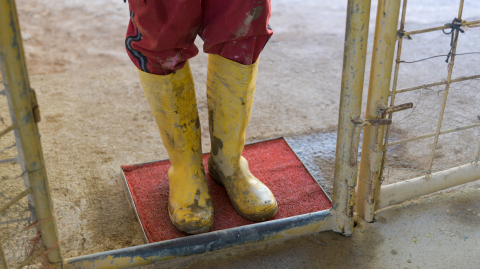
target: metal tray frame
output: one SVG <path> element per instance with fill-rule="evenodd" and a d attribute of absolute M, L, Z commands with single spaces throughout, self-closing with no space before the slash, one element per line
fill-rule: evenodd
<path fill-rule="evenodd" d="M 146 244 L 150 243 L 147 237 L 140 218 L 138 214 L 136 206 L 131 192 L 126 179 L 123 169 L 121 169 L 121 173 L 125 189 L 125 195 L 127 198 L 139 224 L 141 228 L 143 236 L 144 242 Z M 246 143 L 246 145 L 251 145 L 271 141 L 279 139 L 283 139 L 286 143 L 290 149 L 300 161 L 309 174 L 319 186 L 323 192 L 330 202 L 333 202 L 327 193 L 326 193 L 324 189 L 318 182 L 311 172 L 303 163 L 301 159 L 293 149 L 288 142 L 289 141 L 282 136 L 281 137 L 277 137 L 265 140 Z M 141 165 L 159 162 L 168 160 L 170 159 L 163 159 L 161 160 L 152 161 L 143 163 L 133 164 L 131 165 Z M 211 152 L 206 152 L 209 153 Z M 176 239 L 171 239 L 174 240 Z"/>

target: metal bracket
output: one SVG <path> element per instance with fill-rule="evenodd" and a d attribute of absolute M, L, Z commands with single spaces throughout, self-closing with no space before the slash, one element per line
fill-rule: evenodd
<path fill-rule="evenodd" d="M 390 125 L 393 121 L 390 119 L 371 119 L 363 120 L 359 118 L 356 118 L 351 120 L 355 125 L 353 131 L 353 136 L 351 148 L 351 154 L 350 165 L 353 167 L 357 165 L 358 151 L 361 129 L 365 126 L 375 126 L 376 130 L 376 137 L 377 141 L 379 137 L 379 130 L 380 130 L 379 126 L 384 125 Z M 353 186 L 349 186 L 349 193 L 347 211 L 347 216 L 352 217 L 353 215 L 355 199 L 355 189 L 356 179 Z"/>
<path fill-rule="evenodd" d="M 375 126 L 376 130 L 376 139 L 377 143 L 375 143 L 375 151 L 378 151 L 378 141 L 380 137 L 379 132 L 380 128 L 377 127 L 384 125 L 391 125 L 392 121 L 391 119 L 370 119 L 364 120 L 358 118 L 352 119 L 352 121 L 355 125 L 353 133 L 352 145 L 351 150 L 352 148 L 350 163 L 351 167 L 357 165 L 358 151 L 361 129 L 365 126 Z"/>
<path fill-rule="evenodd" d="M 409 109 L 413 107 L 413 102 L 403 104 L 389 107 L 379 107 L 379 111 L 378 116 L 382 122 L 375 124 L 376 128 L 375 133 L 375 140 L 374 147 L 373 151 L 379 154 L 384 151 L 383 142 L 383 137 L 381 131 L 380 133 L 381 128 L 377 128 L 381 125 L 391 125 L 392 121 L 391 119 L 384 119 L 387 114 L 404 110 Z M 368 193 L 366 202 L 370 205 L 374 206 L 375 200 L 376 185 L 373 180 L 368 188 Z M 370 178 L 374 179 L 378 178 L 379 174 L 379 168 L 381 167 L 377 167 L 373 163 L 370 168 L 371 174 Z M 370 212 L 373 219 L 373 211 Z M 365 213 L 369 212 L 367 209 Z M 373 209 L 372 207 L 369 208 Z M 359 133 L 358 136 L 359 139 Z"/>
<path fill-rule="evenodd" d="M 36 123 L 40 122 L 41 120 L 41 118 L 38 104 L 36 96 L 35 90 L 31 89 L 31 106 L 34 119 Z"/>

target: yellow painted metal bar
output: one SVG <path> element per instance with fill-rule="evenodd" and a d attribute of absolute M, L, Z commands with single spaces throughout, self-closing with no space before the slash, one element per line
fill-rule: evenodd
<path fill-rule="evenodd" d="M 358 171 L 356 162 L 351 165 L 352 145 L 355 146 L 354 139 L 355 124 L 352 120 L 360 118 L 364 80 L 370 14 L 371 0 L 349 0 L 348 5 L 347 18 L 344 48 L 344 57 L 342 77 L 336 152 L 334 185 L 332 207 L 336 217 L 336 223 L 337 227 L 335 231 L 350 235 L 353 229 L 353 204 L 355 200 L 355 193 L 352 192 L 356 185 Z"/>
<path fill-rule="evenodd" d="M 458 12 L 458 16 L 457 18 L 461 20 L 463 12 L 464 2 L 464 0 L 460 0 L 459 10 Z M 479 20 L 477 23 L 480 22 Z"/>
<path fill-rule="evenodd" d="M 38 257 L 45 251 L 45 247 L 41 247 L 41 248 L 37 250 L 30 256 L 16 267 L 16 269 L 18 269 L 25 268 L 23 267 L 30 265 L 32 261 Z"/>
<path fill-rule="evenodd" d="M 0 132 L 0 137 L 3 136 L 11 131 L 15 130 L 17 126 L 14 124 L 10 126 Z"/>
<path fill-rule="evenodd" d="M 18 158 L 17 157 L 15 158 L 4 159 L 0 160 L 0 164 L 6 163 L 17 162 L 18 162 Z"/>
<path fill-rule="evenodd" d="M 7 269 L 8 267 L 7 261 L 2 247 L 1 242 L 0 243 L 0 260 L 2 265 L 4 269 Z"/>
<path fill-rule="evenodd" d="M 42 152 L 39 135 L 33 111 L 32 104 L 33 95 L 29 83 L 17 14 L 14 0 L 0 0 L 0 46 L 1 55 L 0 59 L 4 85 L 11 112 L 12 120 L 17 126 L 15 133 L 19 154 L 23 160 L 22 167 L 26 172 L 37 217 L 39 221 L 50 218 L 54 215 L 53 206 L 49 189 Z M 45 249 L 49 249 L 58 245 L 58 234 L 54 217 L 50 220 L 39 224 L 38 228 L 42 236 L 42 241 Z M 56 247 L 49 252 L 46 256 L 53 266 L 60 267 L 62 262 L 60 247 Z"/>
<path fill-rule="evenodd" d="M 0 214 L 4 212 L 6 210 L 11 206 L 16 203 L 20 200 L 25 197 L 32 192 L 30 188 L 22 192 L 16 196 L 9 202 L 5 205 L 3 205 L 0 209 Z"/>
<path fill-rule="evenodd" d="M 372 55 L 372 64 L 370 76 L 368 98 L 366 112 L 366 119 L 378 119 L 382 117 L 382 109 L 387 108 L 390 91 L 390 87 L 395 49 L 395 43 L 397 39 L 397 29 L 400 7 L 400 0 L 379 0 L 378 5 L 374 43 Z M 369 222 L 373 221 L 375 203 L 374 199 L 368 198 L 376 198 L 380 184 L 379 176 L 381 164 L 382 151 L 376 141 L 383 141 L 384 126 L 373 127 L 371 126 L 365 126 L 364 133 L 359 176 L 356 208 L 358 215 Z"/>
<path fill-rule="evenodd" d="M 475 162 L 464 165 L 412 179 L 400 182 L 382 186 L 379 195 L 379 201 L 377 209 L 381 209 L 393 205 L 407 201 L 418 197 L 466 183 L 480 179 L 480 164 Z"/>
<path fill-rule="evenodd" d="M 448 26 L 439 26 L 437 27 L 436 27 L 421 29 L 405 32 L 404 31 L 404 36 L 410 36 L 418 34 L 425 33 L 442 30 L 450 29 L 452 27 Z M 462 21 L 461 24 L 462 26 L 471 27 L 471 28 L 476 27 L 480 27 L 480 20 L 475 20 L 473 21 Z M 459 19 L 461 17 L 460 15 Z"/>
<path fill-rule="evenodd" d="M 436 132 L 434 142 L 432 146 L 430 159 L 428 167 L 429 174 L 432 169 L 434 158 L 439 135 L 440 135 L 443 118 L 447 100 L 453 71 L 454 66 L 455 56 L 457 46 L 459 31 L 459 29 L 456 29 L 454 34 L 455 34 L 457 38 L 455 38 L 453 45 L 451 58 L 448 67 L 448 72 L 447 81 L 444 92 L 443 97 L 442 104 L 438 119 Z M 463 11 L 464 1 L 465 0 L 461 0 L 458 15 L 458 19 L 462 20 L 461 19 Z"/>
<path fill-rule="evenodd" d="M 400 89 L 395 92 L 396 94 L 405 92 L 423 89 L 426 89 L 430 87 L 439 86 L 447 84 L 447 80 L 442 80 L 444 81 L 440 81 L 432 83 L 420 85 L 417 86 Z M 460 77 L 453 79 L 451 79 L 450 83 L 452 83 L 464 81 L 468 80 L 479 79 L 480 77 L 480 75 L 475 75 L 473 76 Z M 391 92 L 391 95 L 393 95 L 393 92 Z"/>
<path fill-rule="evenodd" d="M 480 143 L 478 146 L 476 155 L 475 160 L 476 161 L 478 162 L 480 159 Z"/>
<path fill-rule="evenodd" d="M 397 50 L 395 64 L 394 75 L 391 92 L 392 92 L 390 100 L 390 108 L 394 107 L 397 90 L 398 75 L 399 73 L 401 56 L 404 37 L 403 35 L 399 36 L 398 35 Z M 402 11 L 400 22 L 400 27 L 399 32 L 404 32 L 406 13 L 408 0 L 403 0 Z M 381 166 L 379 176 L 380 182 L 383 177 L 383 173 L 386 159 L 387 150 L 387 146 L 384 146 L 382 149 Z M 390 137 L 390 132 L 391 124 L 385 128 L 386 129 L 384 141 L 383 145 L 387 145 Z M 393 119 L 393 111 L 388 114 L 388 119 Z"/>
<path fill-rule="evenodd" d="M 400 144 L 418 140 L 436 136 L 437 132 L 434 132 L 420 136 L 412 137 L 407 139 L 399 140 L 389 143 L 386 146 L 388 147 Z M 439 132 L 439 135 L 447 134 L 449 133 L 456 132 L 473 128 L 480 127 L 480 123 L 476 123 L 478 124 L 473 124 L 466 126 L 453 128 Z"/>

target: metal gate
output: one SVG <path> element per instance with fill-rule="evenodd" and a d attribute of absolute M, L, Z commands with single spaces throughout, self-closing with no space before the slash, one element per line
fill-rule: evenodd
<path fill-rule="evenodd" d="M 379 1 L 370 81 L 369 96 L 367 104 L 367 119 L 381 119 L 386 117 L 393 121 L 391 125 L 376 131 L 367 126 L 364 135 L 357 201 L 357 212 L 368 221 L 372 221 L 376 210 L 434 192 L 480 179 L 480 168 L 479 163 L 480 149 L 480 62 L 462 68 L 472 73 L 465 76 L 454 77 L 455 61 L 459 62 L 468 57 L 480 57 L 480 51 L 463 51 L 457 54 L 457 47 L 467 35 L 480 36 L 480 32 L 468 32 L 468 28 L 480 27 L 480 20 L 467 21 L 462 18 L 465 0 L 459 0 L 458 14 L 452 13 L 453 18 L 446 18 L 446 25 L 410 31 L 405 30 L 405 20 L 407 12 L 407 0 L 403 1 L 401 17 L 398 32 L 397 27 L 401 0 L 390 1 Z M 422 72 L 417 68 L 409 69 L 414 65 L 428 62 L 437 61 L 428 65 L 428 72 L 444 74 L 444 79 L 399 89 L 398 85 L 402 83 L 399 74 L 402 69 L 408 72 Z M 402 57 L 406 42 L 415 42 L 417 39 L 426 47 L 433 41 L 444 45 L 444 54 L 406 61 Z M 402 80 L 408 80 L 408 76 L 404 75 Z M 394 80 L 390 86 L 392 74 Z M 396 52 L 394 48 L 395 41 L 397 46 Z M 434 37 L 424 37 L 429 34 Z"/>
<path fill-rule="evenodd" d="M 9 113 L 6 104 L 0 108 L 1 115 L 10 113 L 11 121 L 3 117 L 0 123 L 0 135 L 3 139 L 7 134 L 7 138 L 0 143 L 0 165 L 5 164 L 18 163 L 16 174 L 14 169 L 8 170 L 5 176 L 1 178 L 0 201 L 0 261 L 3 268 L 19 268 L 31 264 L 34 259 L 41 258 L 43 267 L 82 268 L 127 268 L 155 263 L 161 261 L 270 240 L 330 230 L 351 236 L 354 226 L 353 217 L 357 171 L 357 162 L 351 163 L 351 154 L 357 155 L 358 140 L 351 135 L 365 125 L 378 125 L 385 121 L 363 121 L 359 119 L 361 109 L 371 0 L 348 0 L 344 58 L 336 157 L 334 190 L 332 209 L 213 232 L 83 256 L 63 260 L 61 254 L 51 198 L 47 180 L 37 126 L 40 117 L 34 91 L 30 88 L 14 0 L 0 0 L 0 57 L 4 89 L 0 89 L 2 94 L 0 102 L 8 103 Z"/>
<path fill-rule="evenodd" d="M 67 268 L 126 268 L 274 239 L 329 230 L 351 236 L 354 226 L 353 220 L 355 205 L 359 215 L 369 221 L 373 220 L 375 210 L 413 198 L 480 178 L 478 129 L 480 122 L 471 119 L 472 111 L 467 105 L 477 100 L 476 94 L 480 86 L 478 73 L 467 77 L 453 77 L 454 64 L 465 27 L 480 27 L 480 20 L 469 22 L 461 19 L 464 1 L 460 0 L 459 13 L 455 20 L 447 19 L 447 25 L 414 31 L 404 31 L 407 1 L 404 0 L 400 26 L 397 31 L 402 0 L 379 0 L 368 97 L 366 119 L 360 118 L 367 46 L 370 9 L 371 0 L 349 0 L 348 5 L 336 155 L 333 206 L 328 210 L 183 238 L 121 249 L 62 260 L 36 122 L 40 119 L 34 93 L 30 88 L 21 42 L 14 0 L 0 0 L 0 50 L 4 89 L 0 89 L 0 102 L 8 103 L 10 114 L 11 120 L 0 117 L 0 136 L 8 138 L 0 143 L 0 165 L 19 163 L 18 167 L 3 171 L 14 171 L 1 178 L 0 207 L 0 258 L 2 268 L 21 267 L 40 257 L 48 260 L 48 266 L 63 266 Z M 420 35 L 444 30 L 451 42 L 447 43 L 448 71 L 445 80 L 397 90 L 400 67 L 404 64 L 401 59 L 403 40 Z M 463 139 L 454 146 L 463 145 L 468 149 L 457 154 L 466 159 L 437 163 L 443 137 L 457 135 Z M 395 154 L 409 151 L 409 147 L 421 153 L 403 166 L 399 165 Z M 360 130 L 365 126 L 357 192 L 357 158 Z M 448 100 L 463 101 L 460 110 L 450 109 Z M 397 176 L 398 183 L 381 185 L 382 179 Z M 414 160 L 425 160 L 423 167 Z M 396 115 L 408 115 L 399 120 Z M 470 131 L 474 134 L 460 135 Z M 405 176 L 412 179 L 404 181 Z M 399 176 L 393 174 L 399 171 Z"/>
<path fill-rule="evenodd" d="M 48 268 L 59 268 L 61 264 L 61 256 L 52 203 L 49 190 L 37 126 L 40 117 L 34 91 L 30 87 L 27 73 L 14 1 L 1 0 L 0 5 L 0 61 L 3 79 L 0 88 L 0 226 L 0 268 L 20 268 L 34 264 L 44 265 Z"/>

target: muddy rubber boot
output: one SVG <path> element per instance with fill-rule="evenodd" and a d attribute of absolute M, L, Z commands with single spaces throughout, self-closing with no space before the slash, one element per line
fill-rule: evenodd
<path fill-rule="evenodd" d="M 138 70 L 140 81 L 158 127 L 164 145 L 168 153 L 171 165 L 168 171 L 169 185 L 169 203 L 168 210 L 171 221 L 179 230 L 191 234 L 205 233 L 211 230 L 214 220 L 214 211 L 206 180 L 204 165 L 202 161 L 201 140 L 201 129 L 197 109 L 193 78 L 188 62 L 184 68 L 168 75 L 155 75 Z"/>
<path fill-rule="evenodd" d="M 258 179 L 250 172 L 247 161 L 241 154 L 244 148 L 246 129 L 251 116 L 258 64 L 244 65 L 227 59 L 218 55 L 210 54 L 208 63 L 207 86 L 207 96 L 209 116 L 209 126 L 211 141 L 211 151 L 208 161 L 209 173 L 212 179 L 225 187 L 233 206 L 240 215 L 252 221 L 262 221 L 272 218 L 278 211 L 277 202 L 271 191 Z"/>

